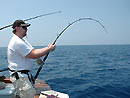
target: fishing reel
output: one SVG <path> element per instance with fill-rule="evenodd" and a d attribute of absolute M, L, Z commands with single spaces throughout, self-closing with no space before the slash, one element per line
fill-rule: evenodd
<path fill-rule="evenodd" d="M 36 62 L 39 66 L 43 63 L 42 62 L 41 58 L 37 58 L 39 59 L 36 59 Z"/>

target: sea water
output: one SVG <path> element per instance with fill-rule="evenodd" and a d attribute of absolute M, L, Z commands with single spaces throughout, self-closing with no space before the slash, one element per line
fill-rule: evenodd
<path fill-rule="evenodd" d="M 130 98 L 130 45 L 71 45 L 67 46 L 57 46 L 55 51 L 50 53 L 44 65 L 42 70 L 39 75 L 38 78 L 45 80 L 51 87 L 54 90 L 65 93 L 69 94 L 70 98 Z M 0 50 L 0 59 L 1 65 L 0 63 L 0 68 L 6 68 L 8 64 L 7 59 L 7 47 L 1 47 Z M 34 61 L 34 67 L 33 72 L 35 76 L 35 74 L 39 66 L 37 66 L 35 59 Z M 0 74 L 9 76 L 9 72 L 2 72 Z M 42 47 L 38 46 L 34 48 L 40 48 Z"/>

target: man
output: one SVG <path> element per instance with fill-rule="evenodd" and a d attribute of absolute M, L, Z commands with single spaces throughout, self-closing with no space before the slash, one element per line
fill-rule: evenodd
<path fill-rule="evenodd" d="M 31 24 L 26 23 L 22 20 L 16 20 L 13 24 L 12 29 L 13 27 L 13 37 L 12 37 L 8 46 L 8 61 L 9 65 L 8 66 L 10 70 L 11 76 L 11 81 L 12 81 L 15 88 L 15 95 L 20 97 L 21 98 L 34 98 L 34 96 L 36 92 L 34 88 L 31 83 L 31 76 L 30 72 L 32 69 L 33 64 L 32 59 L 36 59 L 41 57 L 47 54 L 48 52 L 56 50 L 55 49 L 55 45 L 51 44 L 44 48 L 36 49 L 35 49 L 24 39 L 23 39 L 27 34 L 27 27 L 31 26 L 29 25 Z"/>

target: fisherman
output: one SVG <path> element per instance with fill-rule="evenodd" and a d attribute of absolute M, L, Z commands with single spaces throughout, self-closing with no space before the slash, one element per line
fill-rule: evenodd
<path fill-rule="evenodd" d="M 22 20 L 16 20 L 13 24 L 12 29 L 13 27 L 13 36 L 10 41 L 8 47 L 8 61 L 9 65 L 8 66 L 10 70 L 10 74 L 11 76 L 10 78 L 15 88 L 15 98 L 34 98 L 34 96 L 36 93 L 35 88 L 33 86 L 32 81 L 31 72 L 33 65 L 33 59 L 36 59 L 41 57 L 47 54 L 48 52 L 53 51 L 54 51 L 56 46 L 52 44 L 51 44 L 46 47 L 38 49 L 34 49 L 27 40 L 24 39 L 24 38 L 27 34 L 27 27 L 31 26 L 29 25 L 31 24 L 26 23 Z"/>

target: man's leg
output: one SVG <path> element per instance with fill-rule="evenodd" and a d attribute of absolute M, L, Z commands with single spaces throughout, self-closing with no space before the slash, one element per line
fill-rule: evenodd
<path fill-rule="evenodd" d="M 34 97 L 36 93 L 35 89 L 32 85 L 28 78 L 29 77 L 20 77 L 20 78 L 14 81 L 13 83 L 16 91 L 16 95 L 20 96 L 20 98 L 34 98 Z"/>

